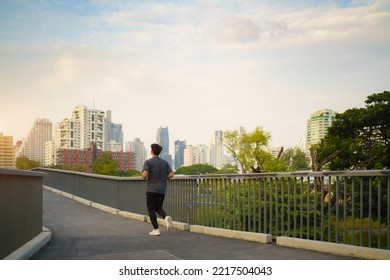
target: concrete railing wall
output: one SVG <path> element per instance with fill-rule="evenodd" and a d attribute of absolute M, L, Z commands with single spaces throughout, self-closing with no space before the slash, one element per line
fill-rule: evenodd
<path fill-rule="evenodd" d="M 35 172 L 0 168 L 0 259 L 4 258 L 37 236 L 42 232 L 42 194 L 43 178 L 46 174 Z"/>

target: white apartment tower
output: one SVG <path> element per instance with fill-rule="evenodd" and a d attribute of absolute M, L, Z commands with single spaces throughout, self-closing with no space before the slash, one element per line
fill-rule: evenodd
<path fill-rule="evenodd" d="M 56 150 L 61 149 L 81 149 L 81 138 L 80 121 L 71 119 L 65 119 L 60 122 L 56 124 L 54 134 L 54 147 Z"/>
<path fill-rule="evenodd" d="M 184 151 L 184 161 L 183 166 L 190 166 L 196 164 L 200 164 L 200 152 L 199 147 L 190 145 L 186 145 Z"/>
<path fill-rule="evenodd" d="M 25 156 L 31 160 L 35 160 L 39 161 L 41 165 L 45 165 L 45 144 L 47 141 L 51 141 L 52 137 L 52 123 L 47 119 L 38 119 L 34 122 L 33 126 L 24 140 L 17 152 L 16 157 L 17 158 L 21 156 Z"/>
<path fill-rule="evenodd" d="M 104 115 L 105 115 L 104 111 L 96 109 L 89 109 L 85 106 L 77 106 L 72 113 L 72 120 L 80 121 L 80 149 L 86 149 L 90 147 L 90 143 L 92 142 L 96 143 L 97 149 L 104 150 L 104 122 L 105 124 Z"/>
<path fill-rule="evenodd" d="M 306 144 L 306 148 L 309 149 L 313 145 L 318 144 L 323 137 L 325 136 L 335 117 L 337 112 L 327 109 L 323 109 L 312 113 L 310 119 L 307 120 L 307 127 Z"/>

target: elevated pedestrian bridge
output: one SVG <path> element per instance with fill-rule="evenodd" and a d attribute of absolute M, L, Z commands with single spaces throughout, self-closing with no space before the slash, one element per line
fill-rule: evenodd
<path fill-rule="evenodd" d="M 122 178 L 40 168 L 32 172 L 0 170 L 0 202 L 5 211 L 1 211 L 1 247 L 2 258 L 60 259 L 181 259 L 186 260 L 227 259 L 272 259 L 279 260 L 297 259 L 390 259 L 389 238 L 389 197 L 390 171 L 291 173 L 203 176 L 177 176 L 170 182 L 165 204 L 166 211 L 174 218 L 174 230 L 168 232 L 164 230 L 164 223 L 161 223 L 162 235 L 158 237 L 148 236 L 151 226 L 148 222 L 145 200 L 145 181 L 139 178 Z M 32 227 L 23 225 L 26 215 L 37 216 L 37 225 L 32 233 L 26 234 Z M 24 236 L 15 241 L 15 230 L 25 232 Z M 29 200 L 30 205 L 22 201 L 15 206 L 9 201 L 14 200 Z M 37 194 L 27 194 L 24 188 L 34 190 Z M 31 255 L 19 252 L 28 247 Z"/>

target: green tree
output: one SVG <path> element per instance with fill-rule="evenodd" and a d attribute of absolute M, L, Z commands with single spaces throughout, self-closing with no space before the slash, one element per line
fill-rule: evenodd
<path fill-rule="evenodd" d="M 221 169 L 217 172 L 220 174 L 234 174 L 239 173 L 239 170 L 237 165 L 230 164 L 227 164 L 223 165 Z"/>
<path fill-rule="evenodd" d="M 316 154 L 320 162 L 333 153 L 338 153 L 329 163 L 329 169 L 334 170 L 381 169 L 390 167 L 390 91 L 370 95 L 365 102 L 366 108 L 355 108 L 347 110 L 343 113 L 337 115 L 328 132 L 317 147 L 313 147 Z"/>
<path fill-rule="evenodd" d="M 114 160 L 112 154 L 109 152 L 104 152 L 99 155 L 99 157 L 92 163 L 91 167 L 93 174 L 109 175 L 114 176 L 117 174 L 118 162 Z"/>
<path fill-rule="evenodd" d="M 306 153 L 299 148 L 288 148 L 287 150 L 282 153 L 280 157 L 280 161 L 284 163 L 286 167 L 286 171 L 291 172 L 298 171 L 302 171 L 309 170 L 310 168 L 310 161 Z"/>
<path fill-rule="evenodd" d="M 196 165 L 187 166 L 183 166 L 178 168 L 175 172 L 175 174 L 189 175 L 208 174 L 214 174 L 218 172 L 218 169 L 210 165 L 206 164 L 194 164 Z"/>
<path fill-rule="evenodd" d="M 40 165 L 39 161 L 35 160 L 31 160 L 26 156 L 21 156 L 16 159 L 16 168 L 18 169 L 27 170 L 39 167 Z"/>
<path fill-rule="evenodd" d="M 270 134 L 258 126 L 253 132 L 247 133 L 241 133 L 237 130 L 229 131 L 224 131 L 223 142 L 226 149 L 237 161 L 240 165 L 243 172 L 246 173 L 250 171 L 256 173 L 274 171 L 281 171 L 283 165 L 268 151 L 268 146 L 271 138 Z"/>

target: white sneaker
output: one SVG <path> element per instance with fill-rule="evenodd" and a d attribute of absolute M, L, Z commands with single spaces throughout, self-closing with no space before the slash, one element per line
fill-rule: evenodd
<path fill-rule="evenodd" d="M 169 231 L 172 227 L 172 218 L 170 216 L 166 216 L 165 220 L 166 222 L 167 230 Z"/>
<path fill-rule="evenodd" d="M 155 229 L 149 233 L 149 235 L 156 236 L 160 236 L 160 230 L 159 229 Z"/>

